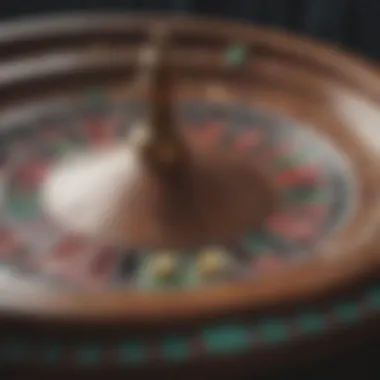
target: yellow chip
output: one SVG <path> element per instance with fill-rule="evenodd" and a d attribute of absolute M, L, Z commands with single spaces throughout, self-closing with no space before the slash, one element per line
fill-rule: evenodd
<path fill-rule="evenodd" d="M 198 261 L 198 270 L 201 276 L 204 277 L 212 276 L 223 272 L 227 269 L 228 265 L 228 260 L 224 252 L 225 251 L 213 250 L 207 251 L 201 251 Z"/>
<path fill-rule="evenodd" d="M 176 269 L 176 260 L 172 252 L 163 252 L 161 253 L 157 253 L 155 257 L 153 258 L 152 267 L 152 271 L 154 276 L 158 278 L 166 278 L 170 277 L 175 273 Z"/>

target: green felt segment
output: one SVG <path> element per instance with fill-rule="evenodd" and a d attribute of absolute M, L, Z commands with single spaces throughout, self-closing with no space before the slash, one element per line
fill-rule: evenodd
<path fill-rule="evenodd" d="M 374 308 L 376 310 L 380 310 L 380 287 L 374 287 L 367 293 L 367 297 L 366 297 L 370 307 Z"/>
<path fill-rule="evenodd" d="M 92 345 L 87 345 L 83 347 L 80 347 L 77 353 L 77 358 L 79 363 L 83 365 L 94 365 L 98 363 L 98 362 L 101 358 L 101 350 L 100 346 L 95 344 L 90 344 Z"/>
<path fill-rule="evenodd" d="M 271 321 L 266 321 L 262 323 L 258 326 L 260 336 L 268 343 L 278 343 L 283 341 L 287 339 L 289 334 L 288 329 L 286 323 L 276 320 Z"/>
<path fill-rule="evenodd" d="M 28 352 L 26 344 L 22 342 L 16 341 L 14 341 L 9 343 L 6 347 L 5 351 L 5 355 L 9 360 L 16 361 L 23 359 L 23 358 L 27 353 Z"/>
<path fill-rule="evenodd" d="M 29 220 L 34 218 L 40 214 L 41 210 L 39 199 L 37 195 L 33 197 L 33 194 L 26 196 L 20 196 L 14 195 L 10 196 L 8 201 L 6 205 L 6 209 L 9 214 L 13 217 L 17 219 L 25 219 Z"/>
<path fill-rule="evenodd" d="M 272 250 L 271 241 L 269 237 L 263 234 L 253 234 L 255 235 L 250 235 L 246 236 L 243 240 L 243 246 L 253 251 L 254 252 L 261 252 L 259 253 L 267 252 L 271 252 Z"/>
<path fill-rule="evenodd" d="M 105 104 L 107 99 L 106 94 L 106 92 L 101 88 L 99 87 L 95 87 L 97 88 L 93 88 L 88 92 L 87 97 L 87 101 L 90 107 L 96 109 L 104 107 Z"/>
<path fill-rule="evenodd" d="M 337 305 L 334 311 L 336 316 L 342 321 L 348 323 L 355 322 L 360 316 L 359 310 L 356 304 L 355 303 L 347 302 L 348 303 L 344 303 Z"/>
<path fill-rule="evenodd" d="M 326 202 L 328 198 L 325 193 L 326 192 L 318 191 L 312 188 L 294 188 L 290 189 L 287 189 L 283 192 L 283 196 L 285 200 L 289 202 L 308 203 L 313 204 L 318 203 L 322 203 Z"/>
<path fill-rule="evenodd" d="M 44 155 L 50 158 L 58 158 L 74 150 L 74 143 L 69 141 L 65 141 L 59 140 L 61 141 L 48 142 L 42 146 L 42 151 Z"/>
<path fill-rule="evenodd" d="M 194 259 L 193 262 L 189 263 L 185 268 L 183 275 L 183 283 L 184 287 L 188 288 L 193 288 L 199 285 L 201 281 L 199 273 Z"/>
<path fill-rule="evenodd" d="M 246 349 L 250 344 L 251 339 L 250 336 L 250 331 L 248 327 L 243 325 L 224 325 L 220 326 L 216 326 L 203 330 L 202 337 L 205 345 L 208 351 L 212 353 L 228 353 L 237 352 Z"/>
<path fill-rule="evenodd" d="M 49 364 L 54 364 L 58 362 L 60 358 L 61 350 L 61 349 L 60 345 L 55 343 L 56 344 L 50 344 L 46 346 L 41 355 L 42 360 L 46 363 Z"/>
<path fill-rule="evenodd" d="M 163 338 L 161 345 L 161 352 L 164 357 L 171 360 L 179 360 L 184 359 L 189 356 L 190 351 L 187 338 L 178 336 L 168 336 Z"/>
<path fill-rule="evenodd" d="M 228 66 L 236 66 L 244 64 L 247 58 L 247 48 L 243 45 L 239 44 L 236 44 L 232 45 L 228 48 L 224 58 L 225 64 Z"/>
<path fill-rule="evenodd" d="M 137 281 L 138 287 L 143 289 L 148 290 L 154 289 L 154 284 L 151 277 L 149 272 L 150 270 L 150 257 L 144 252 L 143 252 L 138 256 L 142 258 L 141 259 L 138 265 L 137 277 Z"/>
<path fill-rule="evenodd" d="M 274 167 L 276 171 L 281 171 L 289 169 L 299 165 L 303 163 L 303 157 L 301 156 L 291 155 L 287 155 L 277 159 L 274 163 Z"/>
<path fill-rule="evenodd" d="M 325 327 L 325 323 L 322 315 L 321 315 L 317 313 L 308 312 L 310 313 L 305 313 L 300 315 L 297 321 L 298 323 L 298 327 L 301 332 L 309 333 L 313 333 L 323 331 L 324 327 Z"/>
<path fill-rule="evenodd" d="M 142 362 L 147 359 L 147 354 L 146 347 L 144 343 L 139 341 L 131 341 L 125 342 L 121 345 L 119 352 L 120 361 L 123 363 L 128 363 L 137 364 Z"/>

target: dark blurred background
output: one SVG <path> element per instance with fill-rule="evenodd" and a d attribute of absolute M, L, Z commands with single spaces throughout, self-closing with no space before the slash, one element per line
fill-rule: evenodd
<path fill-rule="evenodd" d="M 271 26 L 279 26 L 294 31 L 330 41 L 376 59 L 380 59 L 380 45 L 379 41 L 380 31 L 380 0 L 69 0 L 68 0 L 0 0 L 0 17 L 4 19 L 35 14 L 78 10 L 99 9 L 154 10 L 177 11 L 202 14 L 248 20 L 259 24 Z"/>
<path fill-rule="evenodd" d="M 229 18 L 248 21 L 265 26 L 285 28 L 290 31 L 314 37 L 351 50 L 375 60 L 380 60 L 380 0 L 194 0 L 37 0 L 0 0 L 0 20 L 51 13 L 91 10 L 97 10 L 172 11 Z M 295 379 L 322 380 L 349 378 L 361 380 L 380 379 L 379 362 L 380 340 L 374 335 L 373 340 L 366 344 L 350 348 L 327 361 L 317 361 L 281 374 L 275 380 Z M 248 373 L 246 379 L 251 379 L 252 375 Z"/>

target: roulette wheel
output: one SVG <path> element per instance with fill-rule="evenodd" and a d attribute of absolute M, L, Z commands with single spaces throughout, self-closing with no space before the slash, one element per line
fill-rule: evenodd
<path fill-rule="evenodd" d="M 3 24 L 0 29 L 0 124 L 1 158 L 0 269 L 1 367 L 32 371 L 117 373 L 169 373 L 184 377 L 222 374 L 247 368 L 263 372 L 315 356 L 377 330 L 380 299 L 378 240 L 380 215 L 378 121 L 379 75 L 369 64 L 325 46 L 285 34 L 225 21 L 156 15 L 86 14 Z"/>

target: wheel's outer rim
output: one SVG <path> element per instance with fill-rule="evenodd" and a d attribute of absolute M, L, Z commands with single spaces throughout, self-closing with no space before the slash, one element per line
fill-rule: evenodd
<path fill-rule="evenodd" d="M 380 200 L 376 188 L 379 183 L 378 165 L 375 159 L 378 152 L 369 150 L 362 144 L 360 149 L 354 150 L 358 145 L 356 135 L 348 133 L 341 133 L 339 125 L 331 126 L 329 134 L 334 139 L 341 139 L 339 145 L 352 153 L 354 172 L 362 187 L 361 212 L 356 216 L 340 231 L 323 251 L 322 257 L 315 258 L 278 274 L 255 282 L 223 285 L 198 291 L 151 294 L 139 292 L 128 292 L 108 291 L 104 293 L 88 293 L 58 292 L 47 289 L 20 286 L 9 288 L 5 284 L 0 294 L 0 307 L 5 315 L 24 315 L 42 318 L 107 323 L 112 322 L 157 324 L 163 321 L 196 319 L 211 315 L 230 314 L 247 309 L 258 309 L 280 304 L 326 295 L 345 284 L 351 283 L 378 268 L 379 261 L 376 235 L 378 231 L 377 224 L 379 220 Z M 255 43 L 292 54 L 302 51 L 308 60 L 316 62 L 323 67 L 350 77 L 357 87 L 376 101 L 380 101 L 380 79 L 375 70 L 351 57 L 320 45 L 301 39 L 272 32 L 219 21 L 209 21 L 190 19 L 183 19 L 178 25 L 183 29 L 203 31 L 220 29 L 233 39 L 244 34 L 244 41 Z M 51 19 L 43 23 L 20 23 L 0 28 L 0 44 L 34 35 L 49 33 L 75 33 L 87 28 L 96 28 L 96 21 L 110 28 L 124 28 L 132 18 L 118 15 L 118 16 L 97 16 Z M 133 25 L 141 25 L 143 19 L 145 29 L 148 22 L 165 22 L 165 18 L 147 17 L 137 18 L 132 15 Z M 345 240 L 347 236 L 355 241 L 355 245 Z M 323 258 L 329 252 L 333 253 L 330 259 Z M 363 228 L 363 221 L 370 222 L 367 228 Z M 347 252 L 341 255 L 335 252 Z"/>

